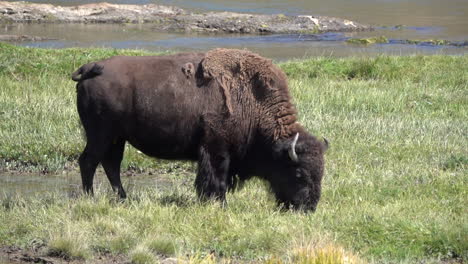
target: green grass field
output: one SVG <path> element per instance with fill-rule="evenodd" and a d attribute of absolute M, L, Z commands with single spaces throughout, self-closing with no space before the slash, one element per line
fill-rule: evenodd
<path fill-rule="evenodd" d="M 229 208 L 223 209 L 217 203 L 199 204 L 191 183 L 194 177 L 191 164 L 154 161 L 128 146 L 122 168 L 143 172 L 168 170 L 175 187 L 165 191 L 144 188 L 130 192 L 126 202 L 117 202 L 107 186 L 101 186 L 95 197 L 66 198 L 53 192 L 36 197 L 11 197 L 0 200 L 0 245 L 14 245 L 24 248 L 41 247 L 45 254 L 93 262 L 102 254 L 120 255 L 134 263 L 152 263 L 169 256 L 191 261 L 213 263 L 217 261 L 281 263 L 437 263 L 443 261 L 463 262 L 468 260 L 468 67 L 468 56 L 426 56 L 392 57 L 383 56 L 374 58 L 316 58 L 279 64 L 289 76 L 290 87 L 302 122 L 314 135 L 324 136 L 330 141 L 321 201 L 315 213 L 283 212 L 277 209 L 265 183 L 253 180 L 241 190 L 228 196 Z M 0 43 L 0 170 L 53 172 L 59 170 L 76 170 L 76 159 L 85 145 L 75 105 L 75 87 L 69 76 L 81 64 L 118 54 L 139 55 L 150 53 L 142 51 L 91 49 L 50 50 L 22 48 Z"/>

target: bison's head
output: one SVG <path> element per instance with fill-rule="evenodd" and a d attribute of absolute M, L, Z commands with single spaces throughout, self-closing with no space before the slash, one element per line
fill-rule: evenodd
<path fill-rule="evenodd" d="M 327 140 L 320 141 L 306 132 L 301 132 L 290 138 L 276 143 L 274 150 L 274 156 L 275 162 L 271 168 L 269 180 L 273 191 L 279 204 L 287 208 L 307 210 L 315 210 L 320 197 L 321 189 L 321 184 L 324 168 L 324 153 L 328 146 Z"/>

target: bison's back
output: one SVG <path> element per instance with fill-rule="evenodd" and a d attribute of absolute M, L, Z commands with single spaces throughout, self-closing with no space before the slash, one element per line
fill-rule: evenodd
<path fill-rule="evenodd" d="M 101 131 L 110 131 L 118 137 L 122 137 L 143 152 L 151 156 L 169 159 L 196 159 L 196 150 L 200 140 L 202 131 L 201 124 L 201 119 L 204 114 L 214 112 L 219 112 L 221 105 L 213 102 L 221 102 L 221 95 L 218 89 L 213 89 L 205 85 L 197 85 L 196 72 L 190 75 L 183 71 L 183 67 L 188 63 L 193 65 L 196 71 L 203 56 L 202 54 L 180 54 L 169 56 L 155 56 L 133 57 L 120 56 L 97 62 L 101 69 L 100 74 L 91 78 L 83 80 L 78 83 L 78 108 L 82 122 L 88 137 L 95 133 L 104 133 Z"/>

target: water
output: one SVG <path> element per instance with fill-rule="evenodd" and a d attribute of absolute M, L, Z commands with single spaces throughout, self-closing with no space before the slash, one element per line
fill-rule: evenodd
<path fill-rule="evenodd" d="M 215 47 L 246 48 L 266 56 L 281 60 L 311 56 L 364 56 L 380 54 L 400 55 L 413 54 L 467 54 L 467 47 L 427 47 L 413 45 L 391 44 L 382 44 L 366 46 L 346 44 L 342 40 L 352 37 L 364 37 L 384 35 L 392 40 L 411 39 L 444 39 L 454 41 L 468 40 L 468 0 L 332 0 L 324 1 L 314 0 L 280 1 L 276 0 L 240 1 L 201 0 L 195 1 L 169 0 L 154 1 L 148 0 L 109 0 L 113 3 L 142 4 L 153 3 L 176 6 L 195 11 L 228 11 L 258 13 L 297 14 L 308 14 L 334 16 L 346 18 L 379 27 L 373 32 L 368 32 L 318 35 L 319 36 L 303 35 L 259 36 L 241 35 L 166 33 L 155 32 L 152 25 L 87 25 L 65 24 L 58 25 L 46 24 L 14 24 L 1 26 L 0 34 L 17 34 L 32 35 L 53 38 L 58 40 L 38 42 L 24 42 L 16 44 L 27 46 L 53 48 L 78 47 L 103 47 L 141 49 L 156 51 L 205 51 Z M 31 2 L 71 5 L 102 1 L 89 0 L 83 1 L 56 0 L 52 1 L 34 0 Z M 403 29 L 390 28 L 396 25 L 404 25 Z"/>
<path fill-rule="evenodd" d="M 466 54 L 468 49 L 464 47 L 439 46 L 431 47 L 425 47 L 413 45 L 391 44 L 381 44 L 365 46 L 360 45 L 346 44 L 344 40 L 351 37 L 361 37 L 382 35 L 376 32 L 346 33 L 329 33 L 318 35 L 265 35 L 261 36 L 232 34 L 228 35 L 168 33 L 155 32 L 152 25 L 114 25 L 64 24 L 14 24 L 5 25 L 0 29 L 0 33 L 10 34 L 31 35 L 53 38 L 57 40 L 34 42 L 22 42 L 16 44 L 31 47 L 56 48 L 79 47 L 102 47 L 140 49 L 155 51 L 205 51 L 217 47 L 240 48 L 247 48 L 264 56 L 280 60 L 295 58 L 302 58 L 310 56 L 365 56 L 381 54 L 397 55 L 416 54 Z M 381 29 L 386 36 L 397 39 L 405 39 L 409 38 L 424 39 L 430 38 L 430 32 L 436 32 L 436 30 L 424 28 L 422 29 L 407 29 L 401 30 Z"/>
<path fill-rule="evenodd" d="M 430 27 L 443 29 L 438 32 L 434 32 L 435 37 L 453 39 L 466 39 L 468 34 L 468 0 L 329 0 L 325 1 L 319 0 L 297 0 L 293 1 L 271 0 L 240 0 L 235 1 L 219 0 L 195 0 L 191 1 L 179 0 L 89 0 L 82 1 L 70 0 L 32 0 L 31 2 L 65 5 L 72 5 L 95 2 L 103 2 L 137 4 L 144 4 L 153 3 L 167 5 L 172 5 L 195 11 L 227 11 L 256 13 L 299 14 L 307 14 L 333 16 L 346 18 L 360 22 L 375 25 L 403 25 L 415 27 Z"/>
<path fill-rule="evenodd" d="M 28 173 L 16 173 L 0 172 L 0 199 L 11 197 L 30 197 L 48 193 L 53 193 L 69 197 L 75 197 L 82 193 L 81 184 L 81 178 L 79 172 L 66 172 L 54 174 Z M 137 189 L 148 188 L 163 190 L 171 188 L 173 184 L 172 180 L 160 175 L 139 174 L 130 176 L 122 175 L 122 183 L 127 192 Z M 98 169 L 94 179 L 94 184 L 95 188 L 105 191 L 111 189 L 110 184 L 102 169 Z"/>

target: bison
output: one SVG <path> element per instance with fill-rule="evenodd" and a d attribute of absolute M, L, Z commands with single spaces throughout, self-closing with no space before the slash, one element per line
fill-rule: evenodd
<path fill-rule="evenodd" d="M 114 191 L 122 198 L 127 197 L 120 180 L 120 166 L 126 141 L 148 156 L 171 160 L 190 160 L 199 162 L 195 182 L 197 194 L 200 198 L 213 198 L 225 202 L 226 192 L 234 189 L 237 184 L 256 176 L 268 181 L 279 205 L 296 209 L 315 210 L 320 197 L 324 165 L 324 153 L 328 146 L 327 140 L 319 140 L 304 129 L 296 120 L 297 113 L 291 99 L 285 74 L 269 60 L 245 50 L 217 49 L 204 53 L 186 53 L 164 56 L 118 56 L 84 65 L 72 74 L 72 79 L 77 82 L 77 110 L 87 138 L 86 146 L 79 158 L 79 162 L 84 192 L 93 193 L 93 179 L 97 165 L 101 163 Z"/>

